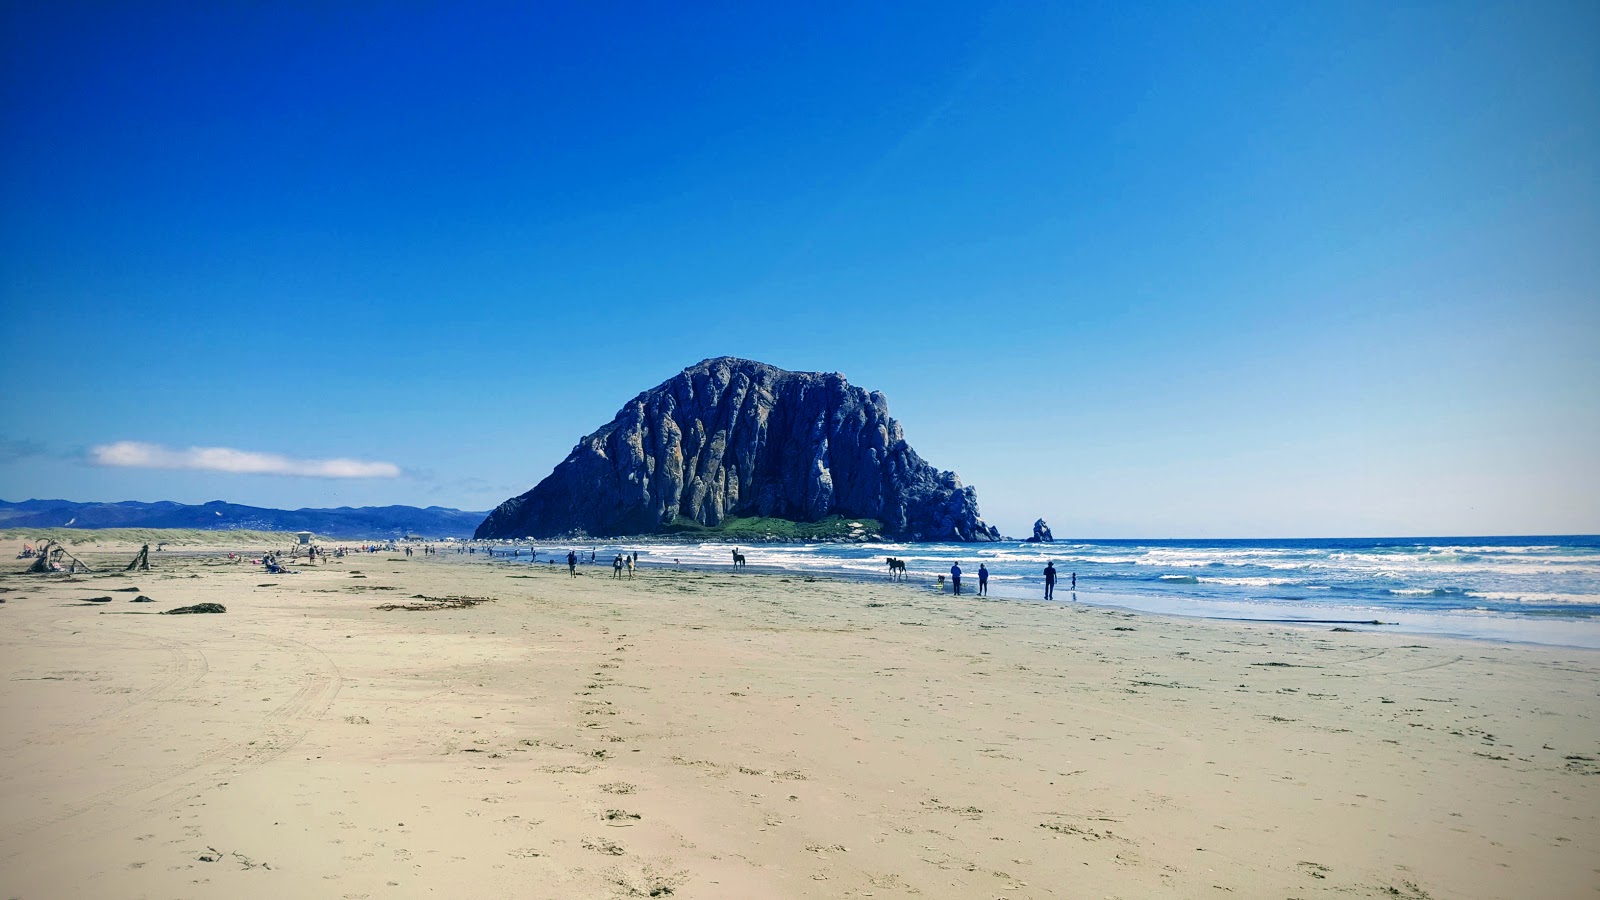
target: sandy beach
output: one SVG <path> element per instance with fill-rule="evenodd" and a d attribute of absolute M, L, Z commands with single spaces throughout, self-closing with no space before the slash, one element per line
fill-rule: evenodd
<path fill-rule="evenodd" d="M 1600 660 L 1593 651 L 1169 618 L 1088 606 L 954 598 L 923 585 L 837 581 L 771 574 L 645 569 L 632 582 L 612 580 L 610 566 L 528 567 L 460 555 L 361 554 L 272 577 L 214 551 L 153 554 L 155 571 L 110 574 L 132 551 L 104 546 L 77 554 L 99 571 L 72 577 L 21 575 L 17 560 L 0 579 L 5 767 L 0 772 L 0 895 L 7 897 L 880 897 L 1241 897 L 1562 898 L 1600 895 Z M 224 615 L 153 615 L 199 601 L 225 604 Z M 489 601 L 440 609 L 450 597 Z"/>

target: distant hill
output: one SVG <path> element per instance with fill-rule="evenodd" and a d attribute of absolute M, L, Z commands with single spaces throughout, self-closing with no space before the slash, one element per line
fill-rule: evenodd
<path fill-rule="evenodd" d="M 322 537 L 339 538 L 383 537 L 409 534 L 427 538 L 470 537 L 487 513 L 437 507 L 399 506 L 282 510 L 213 501 L 198 506 L 167 501 L 153 502 L 127 501 L 111 503 L 84 503 L 62 500 L 30 500 L 14 502 L 0 500 L 0 528 L 50 527 L 99 528 L 176 528 L 214 530 L 310 531 Z"/>

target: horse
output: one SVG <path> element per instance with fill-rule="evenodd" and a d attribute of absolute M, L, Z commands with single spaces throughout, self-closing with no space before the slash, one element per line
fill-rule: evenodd
<path fill-rule="evenodd" d="M 745 556 L 740 553 L 735 548 L 732 552 L 733 566 L 736 568 L 743 568 L 745 565 Z"/>
<path fill-rule="evenodd" d="M 886 562 L 890 572 L 891 578 L 897 579 L 905 577 L 906 572 L 906 564 L 903 560 L 892 557 L 887 557 Z"/>

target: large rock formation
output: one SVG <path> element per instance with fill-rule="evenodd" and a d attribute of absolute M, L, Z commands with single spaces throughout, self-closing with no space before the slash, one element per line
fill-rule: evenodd
<path fill-rule="evenodd" d="M 477 538 L 533 536 L 648 534 L 685 519 L 712 527 L 731 517 L 765 516 L 812 522 L 834 514 L 880 520 L 887 536 L 912 540 L 998 541 L 1000 533 L 980 520 L 974 489 L 962 486 L 954 472 L 937 472 L 907 445 L 900 424 L 889 417 L 885 396 L 849 385 L 841 374 L 793 373 L 759 362 L 725 357 L 703 361 L 628 402 L 610 423 L 583 439 L 554 471 L 530 491 L 501 504 L 477 527 Z"/>
<path fill-rule="evenodd" d="M 1035 523 L 1033 527 L 1033 533 L 1031 537 L 1026 540 L 1029 542 L 1053 542 L 1053 534 L 1044 519 L 1040 518 Z"/>

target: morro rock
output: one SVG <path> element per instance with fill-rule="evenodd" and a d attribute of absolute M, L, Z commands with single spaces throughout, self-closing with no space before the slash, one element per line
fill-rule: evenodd
<path fill-rule="evenodd" d="M 995 541 L 1000 533 L 980 520 L 975 492 L 949 471 L 936 471 L 909 447 L 899 423 L 889 416 L 885 395 L 850 385 L 840 373 L 793 373 L 760 362 L 724 357 L 702 361 L 628 402 L 610 423 L 584 438 L 550 475 L 528 492 L 503 502 L 477 527 L 476 538 L 639 535 L 688 521 L 713 528 L 730 518 L 761 516 L 813 523 L 832 515 L 878 519 L 887 537 L 929 541 Z"/>

